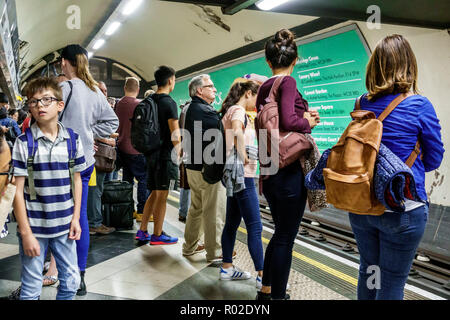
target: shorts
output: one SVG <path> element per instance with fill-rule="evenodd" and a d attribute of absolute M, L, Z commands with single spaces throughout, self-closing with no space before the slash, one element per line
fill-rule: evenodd
<path fill-rule="evenodd" d="M 150 160 L 147 164 L 148 171 L 147 182 L 147 189 L 151 191 L 156 190 L 176 190 L 176 185 L 178 178 L 178 166 L 170 160 L 161 159 L 161 160 L 155 162 Z"/>

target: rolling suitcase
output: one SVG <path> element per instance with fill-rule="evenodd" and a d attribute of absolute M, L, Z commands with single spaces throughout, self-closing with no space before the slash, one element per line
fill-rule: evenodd
<path fill-rule="evenodd" d="M 102 197 L 103 215 L 104 225 L 118 229 L 133 229 L 133 223 L 134 202 L 133 195 L 133 185 L 125 181 L 120 181 L 116 180 L 114 181 L 109 181 L 104 183 L 104 191 Z"/>

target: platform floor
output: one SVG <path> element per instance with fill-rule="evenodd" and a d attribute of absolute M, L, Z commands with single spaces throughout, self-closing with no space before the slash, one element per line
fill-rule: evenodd
<path fill-rule="evenodd" d="M 85 279 L 89 293 L 83 297 L 76 297 L 76 300 L 109 300 L 113 299 L 162 300 L 254 300 L 256 295 L 255 279 L 231 282 L 219 280 L 219 264 L 208 264 L 204 253 L 184 258 L 181 252 L 185 224 L 178 221 L 177 198 L 170 194 L 168 204 L 164 230 L 170 235 L 179 237 L 179 244 L 166 246 L 137 245 L 134 236 L 139 225 L 135 223 L 133 230 L 115 232 L 109 235 L 91 236 L 91 243 Z M 289 280 L 291 300 L 356 300 L 357 264 L 296 239 L 294 248 L 292 268 Z M 15 223 L 10 223 L 10 235 L 0 241 L 0 296 L 7 296 L 20 285 L 20 263 L 18 243 L 15 233 Z M 234 262 L 238 267 L 251 272 L 256 277 L 246 243 L 246 234 L 245 225 L 240 226 L 236 243 L 237 256 Z M 436 300 L 440 297 L 408 285 L 405 294 L 405 299 L 414 300 L 429 299 Z M 43 288 L 41 300 L 50 300 L 56 298 L 56 285 Z M 265 248 L 270 238 L 272 230 L 264 226 L 263 243 Z M 152 223 L 149 223 L 149 232 L 152 232 Z"/>

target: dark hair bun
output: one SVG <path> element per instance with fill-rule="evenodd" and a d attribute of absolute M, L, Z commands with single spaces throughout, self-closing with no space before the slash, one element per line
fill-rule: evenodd
<path fill-rule="evenodd" d="M 280 45 L 288 46 L 293 42 L 295 37 L 293 33 L 290 30 L 286 29 L 282 29 L 275 34 L 275 42 Z"/>

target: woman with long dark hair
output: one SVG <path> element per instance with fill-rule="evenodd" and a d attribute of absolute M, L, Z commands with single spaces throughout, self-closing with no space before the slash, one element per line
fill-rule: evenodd
<path fill-rule="evenodd" d="M 381 142 L 402 160 L 406 161 L 419 140 L 421 150 L 411 169 L 413 173 L 418 195 L 424 201 L 420 202 L 409 200 L 405 202 L 405 212 L 396 212 L 386 211 L 379 216 L 348 213 L 360 255 L 360 263 L 357 293 L 358 299 L 371 300 L 399 300 L 403 299 L 405 285 L 416 250 L 424 233 L 428 212 L 427 194 L 425 190 L 425 173 L 437 169 L 441 164 L 444 151 L 441 135 L 441 128 L 433 106 L 427 98 L 418 94 L 417 81 L 418 70 L 415 56 L 407 40 L 402 35 L 393 35 L 384 38 L 377 45 L 367 65 L 366 80 L 367 93 L 360 99 L 361 109 L 371 111 L 378 117 L 394 99 L 403 94 L 408 96 L 395 108 L 383 122 L 383 133 Z M 380 283 L 368 286 L 368 278 L 372 276 L 374 271 L 379 273 Z"/>
<path fill-rule="evenodd" d="M 261 290 L 256 298 L 262 300 L 269 299 L 289 299 L 286 290 L 292 259 L 292 250 L 304 212 L 307 196 L 307 192 L 304 186 L 304 176 L 301 166 L 300 161 L 296 161 L 263 180 L 263 193 L 269 205 L 275 227 L 275 231 L 267 247 L 264 262 L 264 270 Z M 298 59 L 297 45 L 294 40 L 294 34 L 285 28 L 275 34 L 265 45 L 265 54 L 267 62 L 272 71 L 273 76 L 261 85 L 258 95 L 256 105 L 259 112 L 264 104 L 277 77 L 283 77 L 276 100 L 279 107 L 279 129 L 286 132 L 293 131 L 301 133 L 311 133 L 311 129 L 315 127 L 319 121 L 318 113 L 314 111 L 309 111 L 307 103 L 298 90 L 296 80 L 291 75 Z"/>
<path fill-rule="evenodd" d="M 244 280 L 252 278 L 250 273 L 240 270 L 232 264 L 232 258 L 237 230 L 243 218 L 248 232 L 248 247 L 257 273 L 256 282 L 257 289 L 261 288 L 263 268 L 263 249 L 261 237 L 262 226 L 259 209 L 259 201 L 256 190 L 254 180 L 257 176 L 257 159 L 249 159 L 248 153 L 252 147 L 257 154 L 257 146 L 255 145 L 256 135 L 246 114 L 247 111 L 254 111 L 259 84 L 252 81 L 236 82 L 231 88 L 224 102 L 220 111 L 226 136 L 226 142 L 227 158 L 231 156 L 237 156 L 243 165 L 244 169 L 244 181 L 245 185 L 241 191 L 235 192 L 227 198 L 226 218 L 221 240 L 223 256 L 223 262 L 220 272 L 220 280 Z"/>

